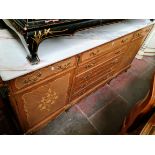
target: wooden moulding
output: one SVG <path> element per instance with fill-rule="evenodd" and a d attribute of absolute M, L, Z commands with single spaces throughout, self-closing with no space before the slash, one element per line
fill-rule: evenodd
<path fill-rule="evenodd" d="M 139 116 L 142 116 L 148 113 L 155 105 L 155 75 L 154 73 L 153 82 L 152 81 L 151 86 L 150 90 L 144 98 L 145 99 L 143 99 L 136 103 L 136 104 L 131 111 L 127 117 L 125 118 L 122 129 L 121 130 L 120 134 L 127 134 L 128 130 L 133 124 L 138 117 L 139 119 Z"/>

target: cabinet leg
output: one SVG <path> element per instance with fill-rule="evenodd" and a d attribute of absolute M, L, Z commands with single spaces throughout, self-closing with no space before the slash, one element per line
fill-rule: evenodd
<path fill-rule="evenodd" d="M 72 105 L 69 104 L 69 106 L 68 104 L 65 110 L 65 112 L 68 112 L 72 106 Z"/>

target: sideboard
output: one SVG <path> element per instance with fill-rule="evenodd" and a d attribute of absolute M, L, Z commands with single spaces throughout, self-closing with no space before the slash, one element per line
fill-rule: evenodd
<path fill-rule="evenodd" d="M 66 58 L 62 60 L 31 72 L 9 80 L 4 81 L 8 88 L 8 96 L 12 107 L 19 121 L 20 125 L 22 129 L 25 134 L 29 134 L 33 133 L 39 129 L 44 126 L 50 121 L 54 119 L 61 113 L 68 109 L 75 104 L 88 95 L 107 83 L 114 78 L 119 74 L 124 71 L 125 71 L 130 67 L 131 63 L 154 24 L 149 25 L 132 32 L 128 33 L 110 41 L 94 47 L 90 49 L 85 51 Z"/>

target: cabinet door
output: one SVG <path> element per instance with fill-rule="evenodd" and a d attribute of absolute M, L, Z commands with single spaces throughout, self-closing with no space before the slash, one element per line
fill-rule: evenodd
<path fill-rule="evenodd" d="M 52 79 L 48 81 L 46 81 L 38 86 L 33 87 L 26 91 L 15 95 L 16 101 L 17 107 L 18 105 L 19 112 L 18 116 L 21 123 L 22 128 L 26 131 L 30 129 L 35 126 L 38 126 L 38 123 L 40 123 L 49 117 L 60 109 L 66 106 L 68 101 L 69 92 L 72 72 L 68 72 L 54 79 Z"/>

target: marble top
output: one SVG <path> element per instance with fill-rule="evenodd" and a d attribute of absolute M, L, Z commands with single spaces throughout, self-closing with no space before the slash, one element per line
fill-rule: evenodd
<path fill-rule="evenodd" d="M 147 26 L 154 23 L 149 21 L 151 20 L 124 20 L 124 21 L 117 23 L 108 25 L 100 26 L 95 28 L 91 28 L 86 30 L 80 31 L 71 36 L 64 36 L 47 39 L 43 41 L 40 45 L 38 50 L 38 54 L 40 59 L 40 63 L 36 65 L 31 65 L 26 58 L 27 54 L 27 50 L 26 50 L 18 37 L 12 31 L 5 29 L 0 30 L 0 75 L 3 81 L 7 81 L 13 79 L 31 72 L 49 65 L 70 57 L 78 54 L 87 50 L 113 40 L 127 34 Z"/>

